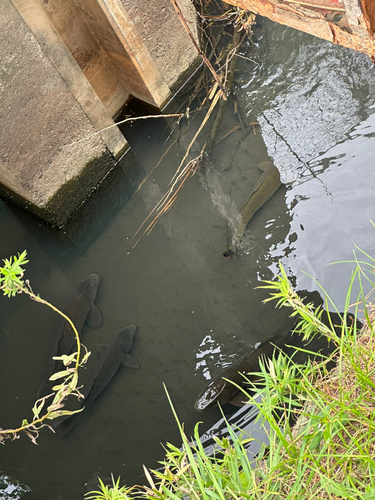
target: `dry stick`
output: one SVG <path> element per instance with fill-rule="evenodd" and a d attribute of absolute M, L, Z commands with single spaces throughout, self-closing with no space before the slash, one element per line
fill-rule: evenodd
<path fill-rule="evenodd" d="M 211 44 L 211 51 L 209 55 L 208 54 L 208 59 L 210 62 L 212 58 L 215 53 L 217 47 L 220 42 L 222 35 L 222 33 L 220 33 L 217 38 L 213 39 L 214 40 L 209 39 Z M 203 70 L 197 81 L 194 87 L 193 96 L 197 94 L 200 89 L 203 85 L 204 75 L 205 77 L 205 73 Z"/>
<path fill-rule="evenodd" d="M 175 139 L 170 145 L 162 155 L 158 162 L 146 176 L 142 182 L 141 182 L 136 191 L 137 192 L 140 190 L 143 185 L 154 171 L 160 164 L 163 159 L 178 140 L 179 139 Z"/>
<path fill-rule="evenodd" d="M 188 147 L 186 152 L 174 176 L 171 181 L 172 184 L 175 181 L 176 177 L 189 153 L 192 146 L 206 123 L 217 103 L 222 93 L 218 92 L 217 92 L 206 115 L 199 128 Z"/>
<path fill-rule="evenodd" d="M 172 193 L 177 183 L 181 181 L 181 185 L 187 180 L 189 172 L 196 169 L 196 164 L 198 162 L 198 158 L 190 161 L 184 168 L 178 176 L 172 187 L 168 191 L 161 199 L 143 222 L 134 235 L 131 240 L 131 243 L 147 221 L 155 211 L 160 211 L 158 213 L 150 224 L 142 234 L 142 235 L 136 242 L 132 248 L 134 248 L 138 242 L 146 232 L 148 232 L 149 228 L 154 226 L 159 217 L 164 213 L 165 206 L 169 204 L 169 199 L 174 196 Z M 192 165 L 195 168 L 191 169 Z"/>
<path fill-rule="evenodd" d="M 176 113 L 178 114 L 156 115 L 150 115 L 138 117 L 128 118 L 104 128 L 78 141 L 64 145 L 61 147 L 66 147 L 78 144 L 87 140 L 88 140 L 104 131 L 108 130 L 112 128 L 116 127 L 121 124 L 131 121 L 135 121 L 143 119 L 156 118 L 162 118 L 177 117 L 181 118 L 185 115 L 182 113 Z"/>
<path fill-rule="evenodd" d="M 233 97 L 237 105 L 237 114 L 240 124 L 243 133 L 244 135 L 247 131 L 249 127 L 247 120 L 246 114 L 243 109 L 242 105 L 238 98 L 237 94 L 233 94 Z"/>
<path fill-rule="evenodd" d="M 205 155 L 206 158 L 210 156 L 212 152 L 215 142 L 218 131 L 225 113 L 226 106 L 227 102 L 222 100 L 219 105 L 219 108 L 216 115 L 215 120 L 212 127 L 202 151 Z M 228 77 L 226 82 L 229 89 L 232 87 L 233 83 L 234 74 L 236 63 L 236 57 L 235 52 L 237 51 L 240 44 L 240 40 L 241 36 L 239 32 L 235 29 L 232 40 L 232 48 L 229 53 L 233 50 L 234 52 L 231 58 L 227 69 L 227 73 Z"/>
<path fill-rule="evenodd" d="M 193 36 L 181 11 L 175 0 L 171 0 L 171 4 L 172 3 L 187 33 L 196 49 L 198 53 L 202 58 L 214 77 L 221 91 L 223 99 L 227 100 L 225 89 L 222 84 L 220 79 L 210 62 L 200 48 L 196 42 L 194 36 Z"/>
<path fill-rule="evenodd" d="M 193 139 L 189 145 L 187 149 L 186 153 L 181 161 L 177 170 L 171 181 L 172 185 L 168 192 L 165 194 L 142 223 L 130 241 L 132 242 L 144 225 L 154 212 L 159 210 L 173 192 L 175 185 L 179 181 L 180 177 L 179 173 L 183 164 L 189 153 L 191 148 L 195 141 L 197 137 L 206 123 L 213 110 L 217 103 L 220 97 L 220 92 L 218 91 L 215 96 L 205 117 Z M 139 237 L 135 244 L 132 248 L 134 248 L 140 239 Z M 191 163 L 190 161 L 182 172 L 183 173 L 186 168 Z M 140 236 L 142 237 L 144 233 Z"/>
<path fill-rule="evenodd" d="M 215 144 L 218 144 L 230 135 L 237 130 L 241 129 L 241 125 L 239 124 L 237 124 L 230 130 L 221 137 Z"/>
<path fill-rule="evenodd" d="M 152 214 L 156 210 L 161 210 L 154 218 L 134 244 L 132 248 L 134 248 L 145 234 L 149 235 L 152 230 L 155 226 L 161 216 L 169 211 L 172 207 L 177 198 L 178 193 L 182 187 L 189 177 L 195 174 L 198 165 L 200 160 L 199 157 L 197 159 L 191 160 L 181 172 L 173 186 L 163 197 L 155 207 L 139 228 L 133 237 L 131 241 L 133 241 L 135 237 Z M 180 184 L 174 194 L 172 190 L 180 180 Z"/>
<path fill-rule="evenodd" d="M 171 181 L 172 185 L 168 192 L 165 194 L 142 223 L 130 241 L 133 242 L 138 234 L 155 211 L 159 212 L 136 241 L 132 248 L 136 246 L 144 234 L 149 234 L 157 222 L 160 216 L 171 208 L 177 197 L 177 194 L 190 175 L 194 175 L 202 159 L 204 154 L 210 154 L 212 150 L 220 123 L 224 115 L 226 98 L 219 103 L 222 110 L 219 108 L 214 124 L 213 129 L 200 154 L 196 159 L 190 161 L 182 171 L 181 170 L 183 164 L 188 156 L 190 150 L 196 139 L 207 122 L 220 97 L 224 94 L 217 90 L 216 94 L 204 119 L 189 145 L 185 154 L 176 172 Z M 227 68 L 228 80 L 231 88 L 233 81 L 236 58 L 235 53 L 240 43 L 240 33 L 236 30 L 233 36 L 232 44 L 233 48 L 230 52 L 234 51 Z M 184 25 L 191 37 L 190 31 L 182 14 L 174 0 L 171 0 Z M 216 82 L 216 87 L 223 89 L 221 82 L 219 84 L 217 73 L 213 72 Z M 211 99 L 214 94 L 215 88 L 211 92 Z M 180 184 L 174 193 L 175 188 L 180 181 Z M 196 45 L 195 40 L 193 40 L 200 54 L 200 50 Z M 207 58 L 203 54 L 206 63 Z"/>
<path fill-rule="evenodd" d="M 204 20 L 208 20 L 213 21 L 211 20 L 218 21 L 225 20 L 229 20 L 230 17 L 235 15 L 235 11 L 232 9 L 233 10 L 229 10 L 220 15 L 216 16 L 208 14 L 206 15 L 198 12 L 199 17 Z"/>
<path fill-rule="evenodd" d="M 189 128 L 189 124 L 188 127 L 182 132 L 178 138 L 174 140 L 162 155 L 161 157 L 157 163 L 147 175 L 143 181 L 141 182 L 136 191 L 137 192 L 140 190 L 143 185 L 154 171 L 160 164 L 163 159 L 174 145 L 186 131 Z M 195 111 L 194 109 L 194 113 L 197 113 L 202 110 L 203 107 L 207 98 L 208 97 L 206 97 L 201 105 Z"/>

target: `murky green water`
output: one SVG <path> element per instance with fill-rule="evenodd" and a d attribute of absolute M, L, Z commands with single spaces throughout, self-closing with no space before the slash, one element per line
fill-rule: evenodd
<path fill-rule="evenodd" d="M 266 292 L 256 289 L 262 278 L 273 279 L 280 258 L 300 289 L 314 290 L 317 286 L 302 271 L 316 277 L 342 309 L 351 265 L 326 267 L 330 262 L 352 258 L 353 242 L 375 256 L 375 237 L 369 219 L 374 217 L 373 205 L 375 128 L 374 101 L 375 70 L 367 57 L 263 20 L 256 29 L 260 54 L 258 64 L 241 58 L 236 75 L 239 97 L 251 120 L 261 125 L 242 142 L 238 129 L 216 146 L 211 168 L 204 177 L 195 176 L 185 188 L 173 210 L 133 250 L 129 241 L 162 195 L 189 142 L 187 135 L 169 152 L 139 191 L 135 190 L 164 152 L 165 123 L 138 124 L 132 143 L 135 158 L 128 158 L 105 182 L 64 231 L 54 231 L 8 204 L 0 203 L 1 258 L 27 249 L 30 260 L 26 271 L 35 292 L 61 308 L 77 282 L 94 272 L 102 277 L 96 302 L 103 315 L 103 326 L 97 330 L 85 327 L 82 341 L 92 352 L 85 376 L 93 369 L 100 356 L 94 346 L 108 342 L 121 328 L 134 323 L 138 329 L 132 352 L 142 367 L 138 370 L 122 368 L 65 439 L 44 431 L 35 447 L 25 436 L 0 448 L 0 470 L 28 485 L 32 491 L 24 496 L 29 499 L 79 500 L 86 490 L 95 488 L 97 474 L 107 480 L 112 472 L 128 484 L 143 482 L 141 463 L 154 467 L 163 456 L 162 442 L 181 443 L 162 385 L 167 386 L 178 413 L 189 433 L 198 420 L 204 420 L 202 431 L 212 425 L 219 416 L 215 409 L 201 415 L 193 410 L 194 400 L 216 366 L 223 366 L 254 342 L 265 340 L 290 324 L 286 311 L 275 310 L 271 304 L 262 305 Z M 44 374 L 58 322 L 53 313 L 23 297 L 0 298 L 1 427 L 14 426 L 28 416 Z M 227 247 L 227 219 L 233 220 L 260 174 L 256 164 L 271 157 L 280 170 L 285 184 L 253 219 L 246 232 L 237 258 L 224 262 L 220 256 Z M 238 122 L 231 101 L 222 136 Z"/>

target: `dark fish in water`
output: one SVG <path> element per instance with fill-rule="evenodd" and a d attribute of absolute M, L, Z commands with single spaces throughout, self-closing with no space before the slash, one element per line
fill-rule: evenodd
<path fill-rule="evenodd" d="M 247 202 L 241 212 L 240 211 L 241 220 L 235 230 L 232 241 L 232 245 L 230 245 L 227 251 L 223 253 L 223 257 L 227 259 L 234 255 L 239 243 L 241 237 L 244 232 L 247 225 L 256 212 L 269 200 L 281 185 L 280 174 L 276 166 L 271 163 L 265 170 L 250 194 Z"/>
<path fill-rule="evenodd" d="M 76 288 L 74 294 L 63 312 L 71 319 L 80 335 L 86 321 L 91 327 L 99 327 L 102 323 L 101 313 L 94 304 L 100 279 L 97 274 L 91 274 L 89 277 L 79 283 Z M 38 391 L 38 399 L 47 395 L 52 392 L 53 383 L 49 379 L 52 374 L 63 369 L 63 365 L 61 361 L 52 360 L 52 357 L 66 355 L 72 350 L 76 343 L 76 337 L 69 323 L 64 319 L 59 330 L 58 336 L 51 355 L 51 361 L 49 367 L 48 374 Z"/>
<path fill-rule="evenodd" d="M 89 384 L 90 389 L 85 398 L 82 405 L 86 407 L 100 394 L 109 383 L 122 364 L 131 368 L 139 368 L 139 365 L 136 359 L 129 354 L 129 352 L 133 344 L 136 331 L 136 327 L 134 325 L 130 325 L 114 336 L 110 343 L 106 346 L 98 365 L 93 375 L 91 384 Z"/>
<path fill-rule="evenodd" d="M 211 380 L 199 395 L 194 406 L 196 410 L 201 411 L 217 403 L 223 404 L 230 403 L 236 405 L 242 405 L 245 398 L 239 388 L 223 379 L 228 379 L 243 388 L 246 384 L 244 374 L 260 371 L 259 362 L 260 357 L 272 358 L 273 353 L 280 350 L 288 356 L 292 356 L 295 363 L 302 364 L 312 357 L 319 358 L 323 352 L 323 358 L 336 350 L 337 346 L 334 342 L 330 342 L 323 336 L 316 336 L 308 341 L 304 341 L 301 335 L 295 334 L 292 339 L 293 328 L 282 334 L 274 336 L 269 340 L 260 344 L 258 348 L 255 348 L 243 356 L 236 362 L 222 371 L 219 375 Z M 323 311 L 321 317 L 322 323 L 334 330 L 339 338 L 345 331 L 342 326 L 344 318 L 347 326 L 359 332 L 363 325 L 352 313 L 347 314 Z M 256 375 L 246 376 L 252 383 L 257 381 Z M 333 361 L 327 368 L 331 369 Z M 305 352 L 306 348 L 310 353 Z"/>
<path fill-rule="evenodd" d="M 240 389 L 223 378 L 228 379 L 241 387 L 245 387 L 245 380 L 243 376 L 250 372 L 260 372 L 259 361 L 260 357 L 272 358 L 273 352 L 279 348 L 283 347 L 292 334 L 288 330 L 287 332 L 276 336 L 267 341 L 260 344 L 258 348 L 255 348 L 241 358 L 236 362 L 222 371 L 219 376 L 211 380 L 199 395 L 195 403 L 194 408 L 200 412 L 217 403 L 221 405 L 231 402 Z M 255 382 L 255 375 L 246 377 L 251 381 Z"/>
<path fill-rule="evenodd" d="M 80 407 L 81 409 L 86 408 L 94 401 L 110 382 L 122 364 L 131 368 L 140 368 L 137 360 L 128 353 L 133 344 L 136 328 L 134 325 L 130 325 L 115 335 L 108 346 L 104 346 L 105 349 L 93 375 L 91 381 L 88 385 L 88 392 Z M 61 431 L 62 435 L 67 434 L 73 426 L 77 417 L 80 414 L 75 414 L 61 422 Z"/>

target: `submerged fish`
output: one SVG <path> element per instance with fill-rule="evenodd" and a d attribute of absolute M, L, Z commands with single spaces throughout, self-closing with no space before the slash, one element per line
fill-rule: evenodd
<path fill-rule="evenodd" d="M 316 359 L 323 359 L 333 353 L 337 348 L 337 343 L 331 342 L 324 336 L 315 336 L 306 342 L 301 335 L 296 334 L 292 336 L 295 325 L 291 329 L 264 342 L 260 343 L 258 348 L 255 348 L 225 369 L 209 382 L 199 395 L 194 406 L 196 410 L 201 411 L 217 403 L 223 405 L 227 403 L 242 406 L 244 397 L 242 391 L 230 382 L 226 382 L 225 378 L 241 387 L 245 387 L 246 381 L 243 375 L 251 382 L 256 382 L 258 378 L 256 375 L 246 375 L 246 374 L 260 371 L 259 358 L 272 358 L 273 353 L 280 350 L 289 357 L 293 357 L 293 361 L 298 364 L 304 364 L 312 357 Z M 352 313 L 344 313 L 328 312 L 323 310 L 320 319 L 324 324 L 335 332 L 338 338 L 346 332 L 342 322 L 345 320 L 347 327 L 359 332 L 363 325 Z M 327 366 L 329 370 L 334 366 L 334 362 L 330 361 Z M 322 301 L 320 297 L 318 303 Z"/>
<path fill-rule="evenodd" d="M 68 304 L 64 309 L 64 313 L 71 319 L 80 335 L 86 321 L 91 327 L 99 327 L 102 322 L 101 313 L 94 304 L 100 279 L 97 274 L 91 274 L 89 277 L 79 283 L 76 288 L 74 294 Z M 49 379 L 52 374 L 62 369 L 62 362 L 53 360 L 52 357 L 66 355 L 72 350 L 76 343 L 76 337 L 69 323 L 64 319 L 59 330 L 58 335 L 51 354 L 51 358 L 47 376 L 38 391 L 38 399 L 51 393 L 53 384 Z"/>
<path fill-rule="evenodd" d="M 110 343 L 106 346 L 98 365 L 93 375 L 89 390 L 81 406 L 87 407 L 104 389 L 109 383 L 122 364 L 125 366 L 132 368 L 139 368 L 139 365 L 136 359 L 129 354 L 129 352 L 133 344 L 136 331 L 136 327 L 134 325 L 130 325 L 114 336 Z"/>
<path fill-rule="evenodd" d="M 232 242 L 227 251 L 223 253 L 223 257 L 226 259 L 230 258 L 235 252 L 241 237 L 247 225 L 256 212 L 269 200 L 281 185 L 280 174 L 276 166 L 271 163 L 271 164 L 267 166 L 257 183 L 250 194 L 247 202 L 241 212 L 240 211 L 241 220 L 235 229 Z"/>
<path fill-rule="evenodd" d="M 240 358 L 239 360 L 223 370 L 217 377 L 211 380 L 199 395 L 195 403 L 194 408 L 200 412 L 217 403 L 221 405 L 231 402 L 237 404 L 233 399 L 240 390 L 232 383 L 223 379 L 228 379 L 241 387 L 245 387 L 245 380 L 243 376 L 250 372 L 260 372 L 259 361 L 260 357 L 272 358 L 273 352 L 279 348 L 283 347 L 291 335 L 290 330 L 284 333 L 273 337 L 268 341 L 260 343 L 259 347 L 255 348 Z M 256 381 L 256 375 L 251 375 L 246 377 L 252 382 Z"/>
<path fill-rule="evenodd" d="M 112 379 L 122 364 L 131 368 L 140 368 L 137 360 L 128 353 L 133 344 L 136 328 L 134 325 L 129 325 L 112 338 L 111 342 L 107 346 L 103 346 L 105 349 L 88 386 L 88 391 L 79 409 L 87 408 L 99 395 L 102 392 Z M 75 414 L 70 417 L 60 421 L 62 435 L 67 434 L 73 426 L 77 417 L 80 414 Z"/>

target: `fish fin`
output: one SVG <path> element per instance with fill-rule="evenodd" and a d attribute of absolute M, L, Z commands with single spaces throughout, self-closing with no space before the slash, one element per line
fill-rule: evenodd
<path fill-rule="evenodd" d="M 100 354 L 104 354 L 104 353 L 108 346 L 108 344 L 99 344 L 101 345 L 97 345 L 96 347 Z"/>
<path fill-rule="evenodd" d="M 139 368 L 139 364 L 137 360 L 132 356 L 130 354 L 126 353 L 123 361 L 122 364 L 128 367 L 133 368 Z"/>
<path fill-rule="evenodd" d="M 67 417 L 59 422 L 53 426 L 52 426 L 54 429 L 58 427 L 58 431 L 57 432 L 60 438 L 62 438 L 66 436 L 71 430 L 75 424 L 76 423 L 77 415 L 79 414 L 74 414 L 72 415 Z"/>
<path fill-rule="evenodd" d="M 52 384 L 49 378 L 52 374 L 52 373 L 48 375 L 39 388 L 37 395 L 37 399 L 43 398 L 44 397 L 53 392 L 52 389 Z"/>
<path fill-rule="evenodd" d="M 247 403 L 248 399 L 248 398 L 242 391 L 238 391 L 234 397 L 228 402 L 230 404 L 238 407 L 242 407 Z"/>
<path fill-rule="evenodd" d="M 123 348 L 125 352 L 128 352 L 131 348 L 133 344 L 134 340 L 134 337 L 137 329 L 134 325 L 130 325 L 120 331 L 120 335 L 124 336 L 123 337 Z"/>
<path fill-rule="evenodd" d="M 261 187 L 265 180 L 268 176 L 270 172 L 270 167 L 271 167 L 272 169 L 273 165 L 272 163 L 271 166 L 265 169 L 255 185 L 252 190 L 249 196 L 248 200 L 252 199 L 251 198 L 260 187 Z"/>
<path fill-rule="evenodd" d="M 87 316 L 86 321 L 90 327 L 100 327 L 102 323 L 102 317 L 100 312 L 98 308 L 93 304 L 92 304 L 89 312 Z"/>

